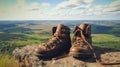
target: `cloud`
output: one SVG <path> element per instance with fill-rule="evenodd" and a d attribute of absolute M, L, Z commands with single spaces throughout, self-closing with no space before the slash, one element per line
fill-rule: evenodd
<path fill-rule="evenodd" d="M 115 7 L 120 6 L 120 0 L 117 0 L 113 2 L 109 5 L 111 7 Z"/>
<path fill-rule="evenodd" d="M 64 19 L 62 20 L 67 19 L 86 19 L 103 18 L 103 19 L 107 17 L 113 17 L 117 15 L 120 15 L 120 0 L 117 0 L 109 4 L 103 5 L 92 5 L 92 2 L 95 0 L 67 0 L 63 1 L 56 6 L 52 7 L 51 4 L 52 3 L 44 2 L 33 2 L 28 4 L 25 0 L 18 0 L 18 3 L 15 5 L 7 6 L 3 6 L 5 7 L 0 6 L 0 19 L 24 19 L 22 20 L 29 19 L 33 20 L 38 19 L 36 20 L 44 19 L 48 19 L 46 20 L 53 19 Z"/>
<path fill-rule="evenodd" d="M 70 1 L 65 1 L 59 4 L 55 7 L 55 9 L 61 11 L 61 13 L 59 13 L 59 15 L 64 14 L 66 16 L 75 16 L 73 17 L 77 16 L 75 17 L 82 16 L 91 16 L 95 14 L 97 15 L 98 12 L 94 13 L 95 7 L 94 9 L 91 5 L 94 0 L 68 0 Z M 99 12 L 99 16 L 101 13 L 102 12 Z"/>
<path fill-rule="evenodd" d="M 30 4 L 28 4 L 27 5 L 26 0 L 17 0 L 17 4 L 15 5 L 19 8 L 17 9 L 26 10 L 34 10 L 39 9 L 39 3 L 38 2 L 34 2 Z"/>
<path fill-rule="evenodd" d="M 25 2 L 27 1 L 23 0 L 18 0 L 17 4 L 16 5 L 6 6 L 2 7 L 4 6 L 0 6 L 0 19 L 4 19 L 11 20 L 11 19 L 14 20 L 12 19 L 16 20 L 23 19 L 21 20 L 32 19 L 42 19 L 47 18 L 47 12 L 46 11 L 48 10 L 43 8 L 49 8 L 50 4 L 48 3 L 43 2 L 45 3 L 41 2 L 43 3 L 35 2 L 33 2 L 29 4 Z"/>
<path fill-rule="evenodd" d="M 95 0 L 69 0 L 69 2 L 74 3 L 91 3 Z"/>
<path fill-rule="evenodd" d="M 65 1 L 61 3 L 56 6 L 55 9 L 63 9 L 71 7 L 69 8 L 74 7 L 77 5 L 73 3 L 72 3 L 69 1 Z"/>
<path fill-rule="evenodd" d="M 27 0 L 17 0 L 17 4 L 18 8 L 25 10 L 29 10 L 36 11 L 44 9 L 43 10 L 45 9 L 43 8 L 49 8 L 50 7 L 50 3 L 44 2 L 39 2 L 35 1 L 31 3 L 28 4 L 26 1 Z"/>
<path fill-rule="evenodd" d="M 25 3 L 26 0 L 17 0 L 17 4 L 20 6 L 22 6 L 26 4 L 26 1 Z"/>
<path fill-rule="evenodd" d="M 103 10 L 105 12 L 115 12 L 120 11 L 120 7 L 109 7 Z"/>
<path fill-rule="evenodd" d="M 120 9 L 120 0 L 117 0 L 113 2 L 104 8 L 103 11 L 105 13 L 114 14 L 118 13 L 119 15 Z"/>
<path fill-rule="evenodd" d="M 69 1 L 65 1 L 57 5 L 57 6 L 54 8 L 58 10 L 59 9 L 60 10 L 65 10 L 72 9 L 66 14 L 71 15 L 76 15 L 80 16 L 78 15 L 83 16 L 104 16 L 107 15 L 105 16 L 110 15 L 114 15 L 118 14 L 119 16 L 120 12 L 119 14 L 120 8 L 120 0 L 117 0 L 109 4 L 103 5 L 97 5 L 93 6 L 91 5 L 94 0 L 67 0 Z M 63 11 L 63 12 L 61 11 L 61 14 L 66 13 Z"/>
<path fill-rule="evenodd" d="M 95 0 L 82 0 L 86 3 L 91 3 Z"/>
<path fill-rule="evenodd" d="M 88 4 L 90 7 L 90 4 L 95 0 L 67 0 L 69 1 L 65 1 L 57 5 L 55 9 L 64 9 L 68 8 L 71 9 L 75 9 L 73 8 L 78 9 L 76 8 L 80 9 L 83 8 L 81 9 L 88 7 Z"/>
<path fill-rule="evenodd" d="M 26 6 L 26 7 L 28 10 L 32 10 L 35 11 L 40 9 L 40 4 L 37 2 L 35 2 L 31 4 Z"/>
<path fill-rule="evenodd" d="M 17 7 L 22 10 L 25 10 L 30 11 L 28 10 L 33 11 L 43 11 L 50 7 L 50 3 L 44 2 L 38 2 L 36 1 L 28 4 L 27 2 L 26 4 L 26 0 L 18 0 Z"/>
<path fill-rule="evenodd" d="M 40 6 L 45 7 L 50 7 L 50 4 L 45 2 L 44 2 L 40 4 L 42 5 Z"/>

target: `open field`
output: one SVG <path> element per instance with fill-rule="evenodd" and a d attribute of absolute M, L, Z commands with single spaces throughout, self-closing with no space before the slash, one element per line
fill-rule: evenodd
<path fill-rule="evenodd" d="M 36 44 L 34 45 L 38 44 L 36 45 L 46 42 L 50 38 L 52 34 L 51 31 L 52 26 L 56 25 L 58 23 L 48 24 L 34 24 L 26 23 L 6 24 L 2 24 L 1 22 L 0 27 L 0 67 L 18 67 L 17 64 L 17 63 L 13 57 L 12 59 L 12 51 L 17 47 L 22 47 L 26 45 L 29 45 Z M 119 33 L 120 27 L 117 25 L 120 23 L 116 23 L 111 24 L 113 23 L 106 24 L 108 23 L 103 24 L 95 23 L 97 24 L 93 24 L 92 29 L 92 39 L 93 43 L 92 41 L 93 46 L 96 46 L 104 48 L 111 48 L 120 50 L 120 31 Z M 73 23 L 65 23 L 67 25 L 72 28 L 72 27 L 77 24 L 81 24 L 79 23 L 74 23 L 75 24 L 73 25 Z M 71 30 L 71 34 L 72 36 L 72 32 Z"/>
<path fill-rule="evenodd" d="M 95 46 L 107 48 L 112 48 L 120 50 L 120 37 L 115 36 L 110 34 L 92 34 L 92 39 L 93 43 L 92 41 L 93 46 Z"/>

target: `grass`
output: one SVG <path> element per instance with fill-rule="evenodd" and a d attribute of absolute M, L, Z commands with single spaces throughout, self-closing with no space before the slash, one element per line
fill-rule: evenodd
<path fill-rule="evenodd" d="M 93 43 L 91 43 L 95 46 L 107 48 L 112 48 L 120 50 L 120 37 L 115 36 L 110 34 L 94 34 L 93 33 L 92 38 Z"/>
<path fill-rule="evenodd" d="M 0 67 L 18 67 L 18 62 L 13 58 L 9 55 L 8 54 L 4 54 L 0 56 Z"/>
<path fill-rule="evenodd" d="M 49 35 L 45 35 L 31 34 L 33 35 L 29 34 L 25 34 L 21 35 L 17 34 L 18 35 L 14 34 L 13 36 L 13 33 L 11 37 L 10 35 L 12 34 L 7 34 L 9 35 L 5 34 L 4 36 L 1 35 L 2 38 L 0 38 L 1 39 L 0 42 L 0 47 L 1 45 L 0 49 L 1 53 L 0 51 L 0 67 L 18 67 L 18 63 L 17 62 L 12 56 L 13 55 L 11 55 L 13 50 L 17 47 L 21 47 L 26 45 L 39 44 L 46 42 L 51 36 Z M 6 40 L 5 42 L 5 38 L 9 38 Z M 15 37 L 17 38 L 14 38 Z"/>

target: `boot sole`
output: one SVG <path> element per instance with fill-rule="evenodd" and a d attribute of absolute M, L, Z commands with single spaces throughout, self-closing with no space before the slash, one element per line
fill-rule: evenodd
<path fill-rule="evenodd" d="M 92 57 L 92 53 L 78 53 L 70 52 L 69 55 L 75 57 L 73 58 L 78 58 L 87 59 Z"/>
<path fill-rule="evenodd" d="M 49 52 L 49 50 L 46 54 L 46 51 L 44 54 L 38 53 L 34 52 L 36 53 L 33 54 L 41 59 L 49 59 L 60 56 L 64 54 L 68 54 L 71 46 L 71 42 L 70 45 L 68 42 L 67 44 L 69 44 L 67 47 L 65 46 L 60 48 L 60 49 Z M 56 53 L 56 51 L 57 51 L 57 52 Z M 66 45 L 66 44 L 65 44 L 65 45 Z"/>
<path fill-rule="evenodd" d="M 69 53 L 69 50 L 61 50 L 57 52 L 49 52 L 44 54 L 36 53 L 35 54 L 38 58 L 39 56 L 39 59 L 47 60 L 50 59 L 50 60 L 55 57 L 61 56 L 61 55 Z"/>

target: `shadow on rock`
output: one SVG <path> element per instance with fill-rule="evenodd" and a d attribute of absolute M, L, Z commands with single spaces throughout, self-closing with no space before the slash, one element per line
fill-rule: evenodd
<path fill-rule="evenodd" d="M 115 49 L 111 48 L 104 48 L 93 46 L 94 51 L 96 54 L 98 60 L 101 60 L 101 55 L 104 54 L 112 52 L 120 52 L 120 50 Z M 94 54 L 87 56 L 75 57 L 74 58 L 78 60 L 81 60 L 85 62 L 95 62 L 96 59 L 95 58 L 93 55 Z"/>

